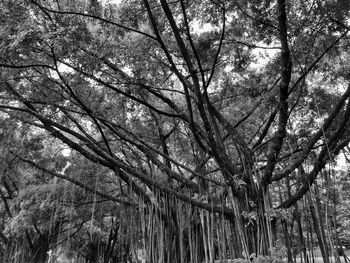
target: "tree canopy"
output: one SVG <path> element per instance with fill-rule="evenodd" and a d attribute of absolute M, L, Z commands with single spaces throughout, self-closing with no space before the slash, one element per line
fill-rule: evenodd
<path fill-rule="evenodd" d="M 1 71 L 0 98 L 1 196 L 3 203 L 2 256 L 14 255 L 20 241 L 33 249 L 27 257 L 46 261 L 46 252 L 57 244 L 67 244 L 81 248 L 80 242 L 97 245 L 93 238 L 105 238 L 105 262 L 125 262 L 134 256 L 138 248 L 144 246 L 148 262 L 199 262 L 206 260 L 246 257 L 251 254 L 269 256 L 278 238 L 279 220 L 286 221 L 285 211 L 297 210 L 298 205 L 313 198 L 310 194 L 318 179 L 322 179 L 343 152 L 348 157 L 350 136 L 349 18 L 350 2 L 342 0 L 302 0 L 227 1 L 223 0 L 135 1 L 2 0 L 0 4 L 0 65 Z M 118 235 L 125 236 L 118 241 L 120 255 L 107 243 Z M 97 255 L 90 255 L 91 250 L 79 253 L 92 262 L 100 262 Z M 234 243 L 234 253 L 228 243 Z"/>

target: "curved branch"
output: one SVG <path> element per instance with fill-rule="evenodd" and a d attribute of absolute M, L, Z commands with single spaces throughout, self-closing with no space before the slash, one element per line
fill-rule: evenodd
<path fill-rule="evenodd" d="M 270 182 L 276 181 L 281 179 L 285 177 L 292 172 L 302 164 L 319 139 L 323 136 L 324 132 L 328 130 L 328 129 L 334 121 L 337 115 L 341 110 L 341 109 L 346 101 L 349 97 L 350 95 L 350 84 L 349 84 L 347 89 L 331 113 L 328 117 L 324 122 L 322 126 L 314 135 L 309 141 L 309 143 L 307 144 L 302 152 L 296 160 L 290 165 L 281 173 L 273 175 L 270 180 Z"/>
<path fill-rule="evenodd" d="M 84 17 L 86 17 L 102 21 L 102 22 L 116 26 L 124 29 L 130 31 L 143 35 L 151 39 L 156 40 L 157 40 L 157 38 L 149 34 L 127 26 L 105 19 L 101 17 L 89 14 L 71 11 L 61 11 L 50 9 L 41 5 L 36 1 L 35 0 L 31 0 L 32 3 L 38 7 L 43 11 L 45 10 L 46 11 L 50 13 L 60 14 L 65 15 L 76 15 Z"/>
<path fill-rule="evenodd" d="M 57 70 L 53 67 L 48 65 L 42 64 L 36 64 L 20 65 L 6 64 L 0 63 L 0 67 L 7 68 L 17 69 L 32 68 L 38 67 L 43 68 L 48 68 L 52 70 Z"/>
<path fill-rule="evenodd" d="M 206 92 L 206 91 L 209 86 L 215 71 L 216 65 L 219 58 L 219 57 L 223 43 L 225 35 L 226 22 L 226 18 L 225 11 L 226 11 L 225 7 L 222 7 L 223 11 L 223 15 L 222 13 L 223 19 L 222 17 L 223 22 L 222 31 L 220 39 L 219 44 L 214 60 L 213 64 L 211 68 L 211 72 L 209 76 L 208 80 L 205 87 L 205 94 Z"/>
<path fill-rule="evenodd" d="M 102 192 L 83 183 L 67 175 L 60 173 L 55 172 L 48 169 L 30 160 L 24 158 L 18 155 L 14 155 L 22 161 L 29 164 L 34 167 L 49 174 L 58 178 L 60 178 L 70 182 L 93 194 L 95 194 L 108 200 L 116 202 L 126 206 L 133 206 L 137 205 L 135 203 L 124 200 L 111 195 L 104 192 Z"/>

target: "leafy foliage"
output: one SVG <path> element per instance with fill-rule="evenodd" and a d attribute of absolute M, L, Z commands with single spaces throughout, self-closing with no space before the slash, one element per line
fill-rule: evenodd
<path fill-rule="evenodd" d="M 239 1 L 100 1 L 75 1 L 8 0 L 0 2 L 0 19 L 3 26 L 0 30 L 0 109 L 2 162 L 1 179 L 2 216 L 1 244 L 8 244 L 7 257 L 18 242 L 31 249 L 18 253 L 28 260 L 46 261 L 46 250 L 61 251 L 62 246 L 90 262 L 120 260 L 134 260 L 139 250 L 144 249 L 148 260 L 190 262 L 254 255 L 255 262 L 275 262 L 285 256 L 285 246 L 290 260 L 292 241 L 286 236 L 297 220 L 299 229 L 308 227 L 308 221 L 298 214 L 298 207 L 307 201 L 310 205 L 304 213 L 314 214 L 310 194 L 316 191 L 326 169 L 349 144 L 350 93 L 348 59 L 349 4 L 345 1 Z M 273 240 L 284 235 L 284 245 L 276 248 Z M 322 228 L 317 228 L 318 243 L 322 247 Z M 128 216 L 135 219 L 131 227 L 124 218 Z M 322 225 L 314 215 L 315 226 Z M 285 215 L 292 210 L 292 219 Z"/>

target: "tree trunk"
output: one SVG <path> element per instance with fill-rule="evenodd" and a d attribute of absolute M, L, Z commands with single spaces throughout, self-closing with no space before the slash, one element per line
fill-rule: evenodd
<path fill-rule="evenodd" d="M 288 232 L 288 226 L 286 220 L 283 220 L 282 222 L 284 235 L 285 237 L 285 241 L 287 250 L 287 254 L 288 262 L 293 262 L 293 256 L 292 252 L 290 236 Z"/>
<path fill-rule="evenodd" d="M 305 263 L 309 263 L 309 258 L 308 260 L 307 252 L 306 248 L 305 241 L 303 234 L 301 219 L 301 216 L 299 212 L 298 206 L 299 205 L 295 204 L 295 216 L 298 228 L 299 242 L 300 250 L 301 252 Z"/>
<path fill-rule="evenodd" d="M 321 227 L 320 222 L 316 213 L 314 203 L 310 194 L 311 193 L 307 193 L 306 197 L 307 195 L 310 210 L 313 222 L 314 222 L 314 227 L 315 231 L 319 244 L 320 248 L 324 263 L 330 263 L 327 249 L 325 242 L 324 237 L 322 234 L 322 229 L 321 231 L 322 225 Z"/>

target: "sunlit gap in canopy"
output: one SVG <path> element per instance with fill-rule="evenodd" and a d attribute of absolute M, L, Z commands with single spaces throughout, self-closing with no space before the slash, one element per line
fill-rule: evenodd
<path fill-rule="evenodd" d="M 57 66 L 58 73 L 56 70 L 50 69 L 50 74 L 53 78 L 57 79 L 61 79 L 60 78 L 58 74 L 59 71 L 59 73 L 71 73 L 75 71 L 70 67 L 64 63 L 57 62 Z"/>
<path fill-rule="evenodd" d="M 62 150 L 61 153 L 64 157 L 69 157 L 71 154 L 71 149 L 70 148 L 66 148 Z"/>
<path fill-rule="evenodd" d="M 102 0 L 100 1 L 104 4 L 114 4 L 118 5 L 122 3 L 124 1 L 122 0 Z"/>

